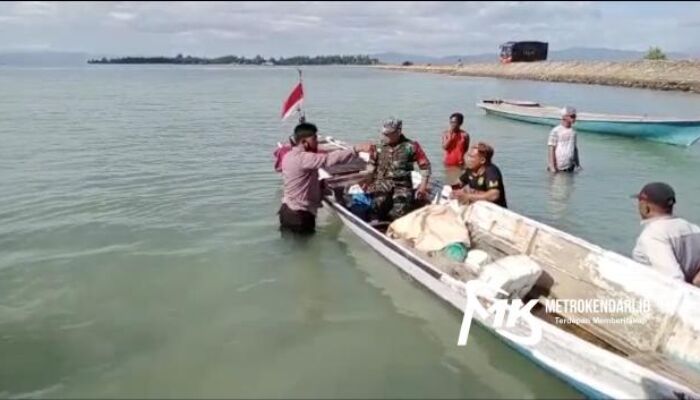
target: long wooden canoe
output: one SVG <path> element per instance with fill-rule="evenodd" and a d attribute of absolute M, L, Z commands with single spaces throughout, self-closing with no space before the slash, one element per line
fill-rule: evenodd
<path fill-rule="evenodd" d="M 690 146 L 700 139 L 700 119 L 690 119 L 666 118 L 630 115 L 601 114 L 581 112 L 577 114 L 575 129 L 582 131 L 623 136 L 682 146 Z M 499 100 L 484 100 L 476 105 L 489 114 L 514 120 L 550 126 L 555 126 L 559 124 L 561 119 L 561 108 L 541 105 L 535 102 Z"/>
<path fill-rule="evenodd" d="M 525 255 L 541 266 L 543 272 L 529 296 L 543 302 L 556 299 L 618 299 L 634 301 L 645 300 L 651 305 L 644 324 L 558 324 L 552 315 L 541 311 L 534 313 L 542 328 L 542 340 L 530 346 L 513 341 L 492 327 L 490 322 L 476 313 L 475 321 L 532 361 L 565 381 L 587 396 L 598 398 L 657 398 L 680 399 L 700 398 L 700 290 L 683 282 L 676 281 L 630 259 L 491 203 L 478 202 L 463 209 L 462 217 L 469 229 L 473 248 L 487 251 L 494 261 L 510 255 Z M 466 304 L 465 282 L 479 277 L 468 271 L 462 263 L 447 262 L 413 248 L 404 241 L 394 240 L 356 216 L 346 208 L 340 195 L 345 188 L 367 177 L 359 164 L 353 172 L 345 168 L 337 172 L 332 169 L 324 170 L 327 191 L 323 201 L 352 232 L 403 272 L 409 275 L 445 302 L 463 312 Z M 511 335 L 526 336 L 530 328 L 521 323 L 505 330 Z M 323 145 L 326 150 L 345 147 L 343 143 L 329 138 Z M 562 313 L 561 317 L 573 320 L 591 315 Z M 438 185 L 433 187 L 434 194 L 440 191 Z"/>

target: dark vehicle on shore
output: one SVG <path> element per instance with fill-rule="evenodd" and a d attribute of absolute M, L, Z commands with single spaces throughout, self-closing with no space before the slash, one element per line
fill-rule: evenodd
<path fill-rule="evenodd" d="M 543 61 L 547 59 L 548 49 L 548 43 L 544 42 L 530 41 L 523 41 L 521 42 L 509 42 L 505 43 L 500 46 L 500 58 L 502 63 L 519 62 Z"/>

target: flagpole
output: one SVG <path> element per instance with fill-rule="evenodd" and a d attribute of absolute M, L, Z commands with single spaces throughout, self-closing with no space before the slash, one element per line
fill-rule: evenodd
<path fill-rule="evenodd" d="M 303 113 L 301 108 L 301 104 L 300 103 L 297 107 L 297 111 L 299 116 L 299 123 L 304 123 L 305 121 L 305 113 Z M 299 76 L 299 83 L 301 86 L 302 82 L 302 70 L 299 68 L 297 68 L 297 69 Z"/>

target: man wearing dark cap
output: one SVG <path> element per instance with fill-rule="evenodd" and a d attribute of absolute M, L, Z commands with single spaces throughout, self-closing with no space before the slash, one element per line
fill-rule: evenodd
<path fill-rule="evenodd" d="M 431 174 L 431 165 L 425 153 L 419 143 L 405 137 L 402 130 L 402 121 L 393 117 L 383 122 L 382 133 L 384 137 L 383 143 L 372 156 L 370 160 L 370 166 L 373 170 L 372 182 L 366 190 L 373 195 L 373 202 L 371 218 L 380 221 L 394 220 L 405 215 L 414 209 L 416 197 L 423 198 L 427 197 L 429 179 Z M 415 192 L 413 188 L 412 174 L 415 162 L 418 166 L 423 179 Z"/>
<path fill-rule="evenodd" d="M 640 192 L 632 197 L 638 199 L 638 206 L 643 228 L 633 252 L 633 258 L 640 263 L 646 264 L 667 275 L 700 287 L 700 227 L 690 223 L 681 218 L 673 216 L 673 207 L 676 202 L 675 193 L 669 185 L 659 182 L 654 182 L 644 186 Z"/>
<path fill-rule="evenodd" d="M 309 234 L 315 232 L 315 217 L 321 202 L 321 191 L 318 176 L 318 168 L 325 168 L 335 165 L 350 162 L 361 152 L 369 152 L 370 145 L 358 145 L 349 150 L 341 150 L 328 153 L 318 153 L 317 127 L 310 123 L 301 123 L 295 127 L 294 134 L 291 139 L 293 147 L 284 157 L 281 163 L 284 193 L 279 215 L 281 230 L 286 230 L 301 234 Z"/>

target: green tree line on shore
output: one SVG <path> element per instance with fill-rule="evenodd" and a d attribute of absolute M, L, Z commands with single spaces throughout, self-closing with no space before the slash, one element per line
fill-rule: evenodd
<path fill-rule="evenodd" d="M 312 57 L 308 56 L 297 56 L 286 58 L 282 57 L 278 58 L 271 58 L 267 59 L 259 55 L 253 58 L 240 57 L 232 55 L 214 58 L 203 58 L 199 57 L 185 56 L 179 54 L 175 57 L 165 57 L 161 56 L 153 57 L 132 57 L 92 59 L 87 62 L 90 64 L 224 64 L 247 65 L 372 65 L 379 64 L 379 60 L 366 55 L 338 55 L 316 56 Z"/>
<path fill-rule="evenodd" d="M 644 59 L 651 60 L 666 60 L 667 58 L 666 54 L 658 47 L 650 47 L 644 58 Z"/>

